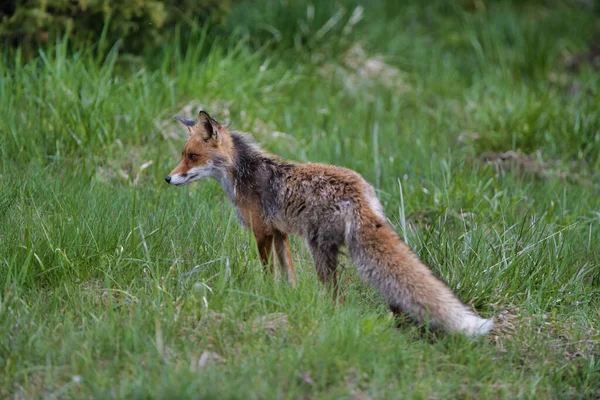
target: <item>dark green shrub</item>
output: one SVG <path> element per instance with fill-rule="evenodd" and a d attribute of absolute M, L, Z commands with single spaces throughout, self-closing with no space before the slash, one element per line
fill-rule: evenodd
<path fill-rule="evenodd" d="M 219 23 L 223 22 L 231 6 L 231 0 L 67 0 L 8 0 L 0 3 L 0 36 L 5 45 L 35 45 L 50 40 L 55 36 L 69 32 L 74 43 L 81 44 L 101 42 L 111 44 L 121 39 L 123 51 L 133 53 L 139 53 L 168 41 L 172 32 L 172 27 L 183 22 L 192 25 L 203 24 L 209 17 L 212 22 Z"/>

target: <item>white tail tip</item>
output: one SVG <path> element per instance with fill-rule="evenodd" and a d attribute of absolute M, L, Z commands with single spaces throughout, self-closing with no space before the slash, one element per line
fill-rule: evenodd
<path fill-rule="evenodd" d="M 479 336 L 488 334 L 492 328 L 493 328 L 494 324 L 492 319 L 484 319 L 472 314 L 463 317 L 462 322 L 460 329 L 462 331 L 468 336 Z"/>

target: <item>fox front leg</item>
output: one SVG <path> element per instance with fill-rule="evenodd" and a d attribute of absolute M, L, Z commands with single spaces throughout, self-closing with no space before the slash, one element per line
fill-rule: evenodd
<path fill-rule="evenodd" d="M 274 263 L 274 256 L 273 252 L 274 242 L 273 228 L 260 217 L 260 213 L 257 212 L 250 207 L 240 207 L 239 209 L 245 224 L 252 232 L 256 241 L 257 246 L 260 259 L 265 271 L 265 275 L 273 275 Z"/>
<path fill-rule="evenodd" d="M 272 275 L 274 271 L 273 244 L 273 234 L 263 235 L 257 235 L 255 231 L 255 237 L 261 262 L 263 265 L 266 275 Z"/>
<path fill-rule="evenodd" d="M 288 235 L 284 233 L 274 229 L 274 235 L 273 233 L 274 241 L 274 247 L 277 257 L 279 268 L 282 274 L 286 275 L 289 283 L 293 286 L 295 286 L 295 273 L 291 253 Z"/>

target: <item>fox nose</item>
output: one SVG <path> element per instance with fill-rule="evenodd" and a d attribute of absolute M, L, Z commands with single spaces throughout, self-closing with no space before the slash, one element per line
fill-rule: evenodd
<path fill-rule="evenodd" d="M 170 183 L 171 179 L 171 176 L 167 176 L 165 179 L 167 183 Z"/>

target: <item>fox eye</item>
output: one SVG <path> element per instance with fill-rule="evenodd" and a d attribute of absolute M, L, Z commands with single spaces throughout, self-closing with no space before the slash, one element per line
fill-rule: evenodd
<path fill-rule="evenodd" d="M 195 159 L 197 156 L 197 154 L 193 154 L 191 153 L 189 154 L 188 155 L 188 159 L 191 161 L 195 160 Z"/>

